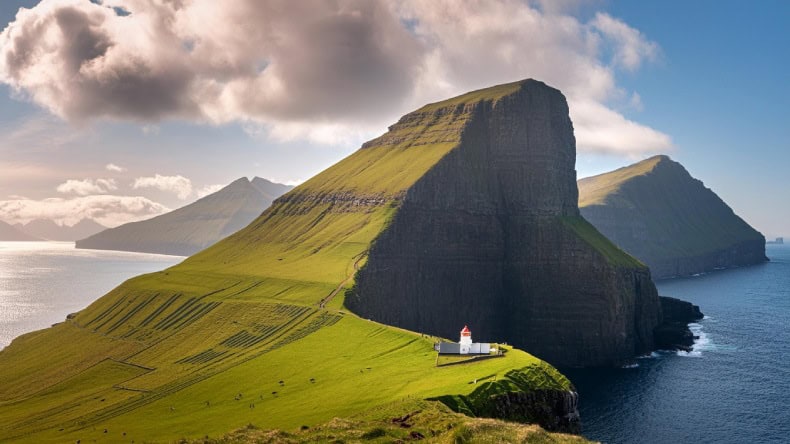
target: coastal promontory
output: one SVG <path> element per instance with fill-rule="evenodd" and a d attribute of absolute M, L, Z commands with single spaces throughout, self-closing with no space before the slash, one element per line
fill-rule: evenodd
<path fill-rule="evenodd" d="M 700 181 L 691 176 L 681 164 L 662 154 L 608 173 L 583 179 L 578 182 L 580 213 L 602 233 L 621 248 L 648 265 L 654 278 L 687 276 L 714 270 L 762 263 L 766 261 L 764 236 L 741 218 L 720 198 Z"/>

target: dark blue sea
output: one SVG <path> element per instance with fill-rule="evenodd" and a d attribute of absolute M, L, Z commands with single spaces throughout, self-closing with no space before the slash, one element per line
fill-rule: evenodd
<path fill-rule="evenodd" d="M 659 294 L 681 298 L 699 305 L 706 317 L 692 328 L 700 337 L 691 353 L 654 353 L 651 357 L 638 360 L 638 367 L 613 370 L 566 371 L 580 393 L 584 437 L 609 443 L 790 443 L 790 245 L 767 245 L 767 254 L 772 261 L 761 265 L 714 272 L 690 278 L 658 281 Z"/>

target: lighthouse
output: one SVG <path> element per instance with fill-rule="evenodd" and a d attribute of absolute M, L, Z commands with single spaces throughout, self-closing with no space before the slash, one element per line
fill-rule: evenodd
<path fill-rule="evenodd" d="M 460 348 L 460 354 L 469 354 L 471 350 L 472 344 L 471 330 L 465 325 L 460 333 L 460 338 L 459 342 Z"/>
<path fill-rule="evenodd" d="M 440 342 L 434 345 L 434 348 L 441 354 L 448 354 L 477 355 L 481 354 L 486 355 L 490 353 L 490 343 L 473 343 L 472 340 L 471 331 L 466 324 L 460 332 L 460 339 L 458 343 L 444 342 Z"/>

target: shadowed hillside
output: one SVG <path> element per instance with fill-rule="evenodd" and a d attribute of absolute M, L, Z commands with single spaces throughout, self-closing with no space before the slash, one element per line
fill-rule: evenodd
<path fill-rule="evenodd" d="M 582 215 L 613 242 L 649 266 L 655 278 L 691 275 L 716 269 L 766 262 L 764 236 L 735 214 L 730 207 L 700 181 L 692 177 L 682 165 L 665 156 L 656 156 L 630 166 L 579 181 L 579 204 Z"/>

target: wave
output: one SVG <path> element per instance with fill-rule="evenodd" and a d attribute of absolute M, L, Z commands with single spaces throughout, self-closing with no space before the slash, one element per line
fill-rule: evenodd
<path fill-rule="evenodd" d="M 691 323 L 687 325 L 695 338 L 691 351 L 678 351 L 675 353 L 679 356 L 690 357 L 701 357 L 703 351 L 713 350 L 715 346 L 712 342 L 707 334 L 703 329 L 703 325 L 699 323 Z"/>

